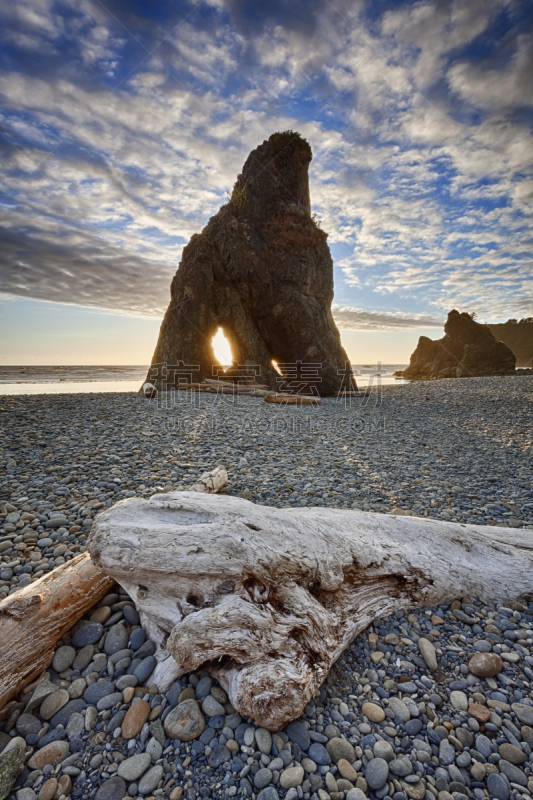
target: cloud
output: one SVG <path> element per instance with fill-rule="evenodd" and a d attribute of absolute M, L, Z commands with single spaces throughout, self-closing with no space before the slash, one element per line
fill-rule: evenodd
<path fill-rule="evenodd" d="M 162 2 L 156 9 L 136 0 L 129 2 L 24 0 L 0 7 L 0 81 L 3 176 L 0 194 L 0 289 L 26 296 L 159 315 L 167 304 L 170 282 L 185 243 L 218 210 L 249 152 L 276 130 L 298 129 L 310 140 L 314 155 L 310 170 L 312 203 L 337 253 L 342 279 L 336 289 L 346 325 L 417 327 L 420 316 L 432 321 L 455 305 L 494 318 L 530 314 L 532 269 L 531 202 L 533 176 L 531 31 L 518 3 L 495 0 L 457 0 L 391 5 L 379 14 L 368 0 L 256 4 L 246 0 L 219 0 L 204 4 Z M 363 312 L 360 290 L 371 294 L 372 308 L 383 302 L 383 312 Z M 405 312 L 389 312 L 390 302 Z"/>
<path fill-rule="evenodd" d="M 385 331 L 410 330 L 420 328 L 443 328 L 445 318 L 427 314 L 406 314 L 402 312 L 388 312 L 366 311 L 361 309 L 346 307 L 333 306 L 332 311 L 334 319 L 340 330 L 348 330 Z"/>

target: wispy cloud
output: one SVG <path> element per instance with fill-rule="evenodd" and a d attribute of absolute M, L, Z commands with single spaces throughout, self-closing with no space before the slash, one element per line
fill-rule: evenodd
<path fill-rule="evenodd" d="M 355 308 L 333 306 L 332 310 L 335 321 L 340 330 L 394 331 L 421 328 L 442 328 L 445 320 L 442 316 L 423 314 L 407 314 L 403 312 L 385 312 L 367 311 Z"/>

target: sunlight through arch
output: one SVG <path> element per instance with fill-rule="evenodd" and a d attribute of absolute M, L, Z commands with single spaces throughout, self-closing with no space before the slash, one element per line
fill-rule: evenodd
<path fill-rule="evenodd" d="M 231 365 L 233 359 L 230 344 L 228 340 L 224 334 L 223 330 L 220 326 L 213 338 L 212 344 L 216 359 L 222 366 L 226 367 Z"/>

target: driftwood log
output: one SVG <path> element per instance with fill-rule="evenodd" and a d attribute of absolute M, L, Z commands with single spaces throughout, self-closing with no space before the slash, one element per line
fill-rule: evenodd
<path fill-rule="evenodd" d="M 106 594 L 116 581 L 92 564 L 89 554 L 85 553 L 58 567 L 43 577 L 0 602 L 0 709 L 9 700 L 40 675 L 52 661 L 55 645 L 85 613 Z"/>
<path fill-rule="evenodd" d="M 52 660 L 56 644 L 85 613 L 102 598 L 116 581 L 93 565 L 88 552 L 74 558 L 0 602 L 0 709 L 14 696 L 20 692 L 46 669 Z M 216 493 L 227 483 L 228 477 L 224 467 L 219 466 L 201 476 L 190 488 L 191 492 L 206 494 Z"/>
<path fill-rule="evenodd" d="M 163 690 L 178 676 L 205 667 L 219 679 L 235 708 L 273 731 L 300 715 L 340 654 L 373 619 L 408 607 L 433 606 L 467 595 L 489 601 L 530 600 L 533 595 L 533 532 L 462 524 L 419 518 L 320 508 L 282 509 L 257 505 L 243 499 L 182 492 L 121 501 L 96 519 L 88 544 L 92 559 L 125 588 L 137 605 L 144 628 L 157 645 L 158 664 L 152 680 Z"/>

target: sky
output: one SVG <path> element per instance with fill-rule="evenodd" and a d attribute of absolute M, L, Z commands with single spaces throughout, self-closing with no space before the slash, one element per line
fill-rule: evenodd
<path fill-rule="evenodd" d="M 533 196 L 533 6 L 529 0 L 459 0 L 408 2 L 393 0 L 211 0 L 142 2 L 135 0 L 20 0 L 0 5 L 0 364 L 144 364 L 150 360 L 183 246 L 223 204 L 249 152 L 275 131 L 298 130 L 314 150 L 309 172 L 312 208 L 327 232 L 335 267 L 334 315 L 352 362 L 406 363 L 421 334 L 439 339 L 448 310 L 475 311 L 480 321 L 495 322 L 533 314 L 531 215 Z"/>

